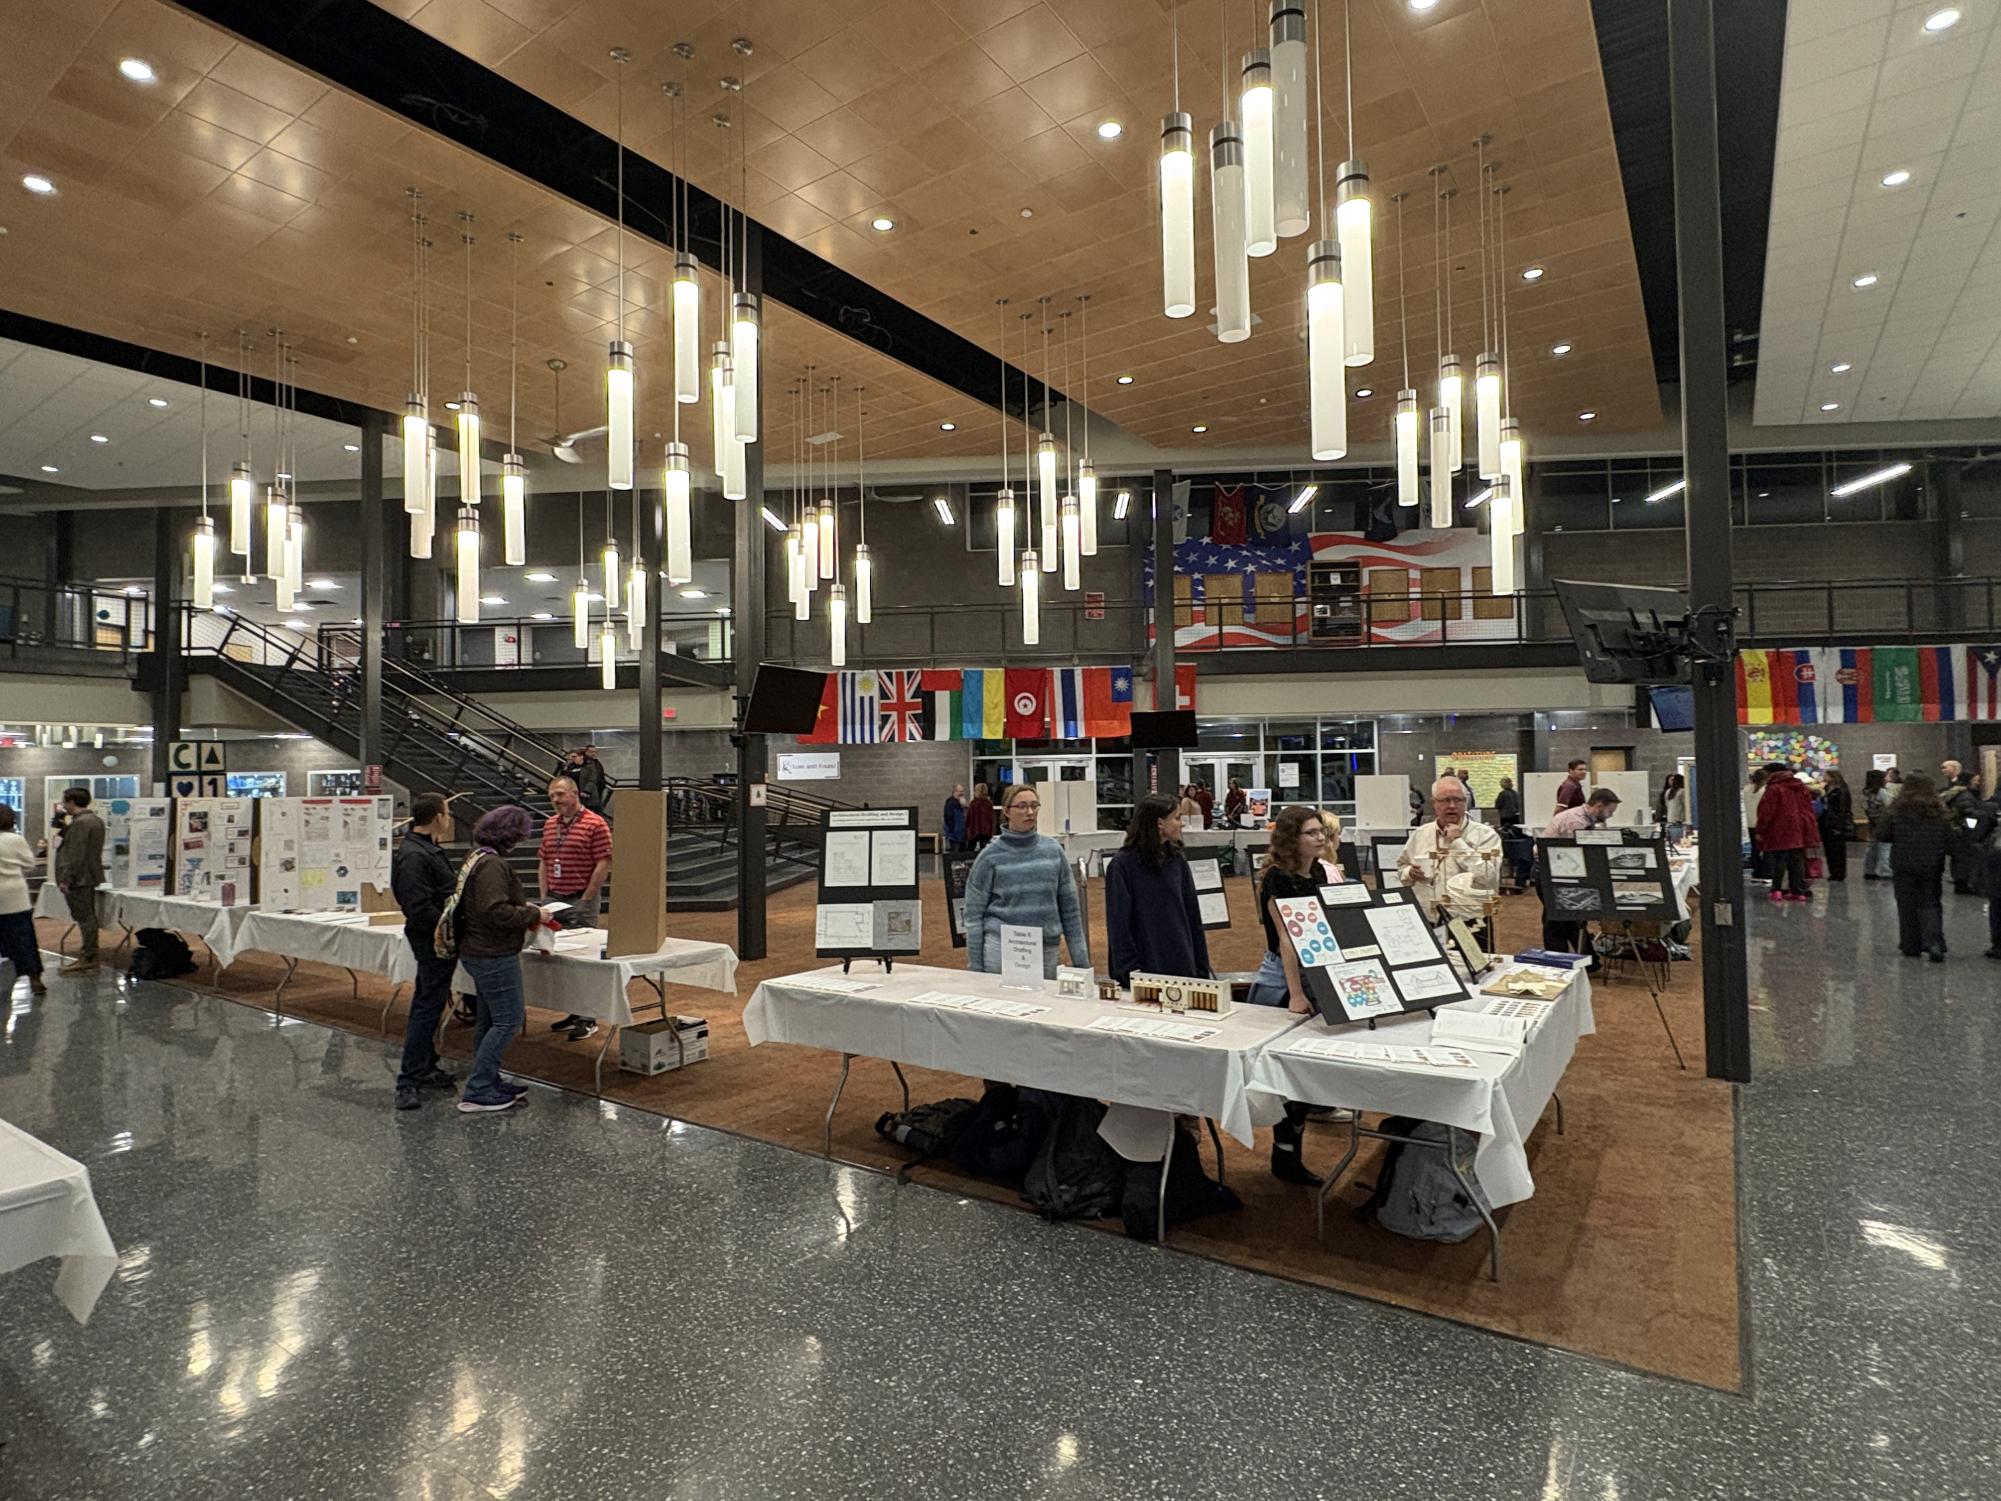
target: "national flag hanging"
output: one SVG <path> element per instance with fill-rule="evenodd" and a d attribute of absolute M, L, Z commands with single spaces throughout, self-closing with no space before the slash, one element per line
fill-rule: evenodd
<path fill-rule="evenodd" d="M 1123 666 L 1086 669 L 1084 690 L 1085 706 L 1085 734 L 1099 738 L 1115 738 L 1130 735 L 1134 682 L 1131 668 Z"/>
<path fill-rule="evenodd" d="M 1879 647 L 1871 649 L 1874 674 L 1873 694 L 1874 714 L 1877 722 L 1913 722 L 1922 719 L 1922 687 L 1916 649 L 1909 647 Z"/>
<path fill-rule="evenodd" d="M 1004 669 L 1005 708 L 1004 733 L 1009 738 L 1042 738 L 1046 736 L 1049 717 L 1049 669 Z"/>
<path fill-rule="evenodd" d="M 961 710 L 961 729 L 963 738 L 971 740 L 1004 738 L 1004 679 L 1000 669 L 974 670 L 964 671 Z"/>
<path fill-rule="evenodd" d="M 1775 653 L 1779 672 L 1789 683 L 1788 692 L 1792 702 L 1792 721 L 1803 725 L 1826 722 L 1820 699 L 1818 667 L 1815 653 L 1809 649 L 1793 649 Z"/>
<path fill-rule="evenodd" d="M 1966 649 L 1964 712 L 1970 720 L 2001 720 L 2001 644 L 1972 646 Z"/>
<path fill-rule="evenodd" d="M 1917 649 L 1921 692 L 1921 707 L 1923 718 L 1928 721 L 1951 721 L 1960 717 L 1960 691 L 1965 672 L 1964 661 L 1967 649 L 1961 646 L 1936 646 Z"/>
<path fill-rule="evenodd" d="M 1763 725 L 1774 723 L 1770 652 L 1762 650 L 1744 650 L 1737 655 L 1737 692 L 1740 723 Z"/>
<path fill-rule="evenodd" d="M 844 744 L 872 744 L 878 742 L 878 675 L 873 671 L 840 673 L 840 741 Z"/>
<path fill-rule="evenodd" d="M 1244 488 L 1241 484 L 1228 486 L 1217 484 L 1212 489 L 1210 540 L 1223 545 L 1245 545 L 1248 534 L 1248 511 Z"/>
<path fill-rule="evenodd" d="M 877 738 L 881 743 L 922 741 L 925 704 L 921 689 L 922 673 L 916 670 L 892 670 L 878 673 L 879 728 Z"/>
<path fill-rule="evenodd" d="M 1069 668 L 1054 670 L 1052 729 L 1055 738 L 1077 739 L 1085 737 L 1084 679 L 1086 668 Z"/>
<path fill-rule="evenodd" d="M 1838 648 L 1831 653 L 1839 661 L 1835 673 L 1835 687 L 1840 694 L 1841 722 L 1852 723 L 1874 722 L 1874 672 L 1871 648 Z"/>
<path fill-rule="evenodd" d="M 846 674 L 825 674 L 823 689 L 814 729 L 798 738 L 800 744 L 834 744 L 839 742 L 839 680 Z"/>
<path fill-rule="evenodd" d="M 1196 709 L 1197 667 L 1192 663 L 1177 663 L 1175 670 L 1175 709 L 1192 711 Z"/>
<path fill-rule="evenodd" d="M 964 674 L 959 670 L 926 670 L 920 673 L 920 690 L 925 696 L 928 714 L 925 730 L 926 737 L 935 740 L 950 740 L 963 738 L 961 723 L 961 701 Z"/>

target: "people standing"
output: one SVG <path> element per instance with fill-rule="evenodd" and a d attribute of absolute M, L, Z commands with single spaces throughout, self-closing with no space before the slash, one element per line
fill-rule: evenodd
<path fill-rule="evenodd" d="M 1668 774 L 1664 782 L 1660 800 L 1659 810 L 1669 844 L 1678 846 L 1685 835 L 1690 819 L 1690 807 L 1685 777 L 1680 772 Z"/>
<path fill-rule="evenodd" d="M 1502 838 L 1504 868 L 1510 876 L 1510 883 L 1502 888 L 1504 894 L 1518 894 L 1527 889 L 1532 879 L 1534 852 L 1533 841 L 1523 826 L 1524 808 L 1522 796 L 1508 775 L 1499 778 L 1494 810 L 1494 822 Z"/>
<path fill-rule="evenodd" d="M 583 806 L 576 782 L 567 775 L 552 777 L 547 790 L 553 812 L 543 825 L 538 864 L 540 900 L 569 902 L 568 908 L 555 914 L 555 926 L 566 929 L 592 929 L 598 927 L 603 886 L 609 875 L 612 848 L 609 824 L 599 815 Z M 550 1031 L 567 1031 L 569 1041 L 580 1041 L 599 1030 L 595 1018 L 572 1013 L 551 1025 Z"/>
<path fill-rule="evenodd" d="M 1211 977 L 1210 962 L 1194 879 L 1182 849 L 1183 822 L 1175 801 L 1161 794 L 1147 794 L 1136 807 L 1124 843 L 1105 868 L 1105 902 L 1110 974 L 1124 987 L 1134 971 L 1198 978 Z"/>
<path fill-rule="evenodd" d="M 1806 867 L 1808 851 L 1820 847 L 1821 837 L 1810 791 L 1785 763 L 1770 763 L 1767 768 L 1755 826 L 1759 848 L 1770 863 L 1773 884 L 1770 900 L 1803 902 L 1809 900 Z"/>
<path fill-rule="evenodd" d="M 1502 839 L 1497 829 L 1469 818 L 1470 794 L 1462 781 L 1450 776 L 1440 778 L 1431 788 L 1432 819 L 1413 829 L 1397 862 L 1397 874 L 1428 921 L 1438 924 L 1457 917 L 1466 920 L 1487 947 L 1492 947 L 1488 913 L 1498 897 Z"/>
<path fill-rule="evenodd" d="M 1194 787 L 1185 785 L 1181 790 L 1177 804 L 1177 810 L 1185 822 L 1200 827 L 1202 822 L 1201 806 L 1194 796 Z"/>
<path fill-rule="evenodd" d="M 1214 795 L 1205 784 L 1197 783 L 1191 787 L 1190 794 L 1198 806 L 1201 818 L 1201 828 L 1208 829 L 1213 827 Z"/>
<path fill-rule="evenodd" d="M 1070 965 L 1082 967 L 1091 963 L 1074 875 L 1058 841 L 1036 832 L 1040 795 L 1032 783 L 1009 786 L 1002 800 L 1003 831 L 978 856 L 968 877 L 965 914 L 969 970 L 996 975 L 1001 972 L 1001 927 L 1024 925 L 1042 932 L 1044 978 L 1054 978 L 1061 947 L 1067 946 Z"/>
<path fill-rule="evenodd" d="M 105 879 L 103 860 L 105 826 L 101 818 L 89 809 L 93 797 L 87 788 L 79 786 L 65 790 L 61 803 L 67 820 L 55 858 L 54 875 L 78 932 L 78 957 L 62 966 L 60 973 L 66 975 L 94 972 L 99 966 L 99 886 Z"/>
<path fill-rule="evenodd" d="M 1588 773 L 1588 764 L 1584 759 L 1574 758 L 1567 763 L 1566 776 L 1557 789 L 1555 812 L 1560 812 L 1583 805 L 1586 799 L 1585 781 Z"/>
<path fill-rule="evenodd" d="M 1865 881 L 1887 879 L 1889 874 L 1889 848 L 1885 832 L 1889 810 L 1894 794 L 1884 769 L 1873 769 L 1866 773 L 1862 801 L 1864 818 L 1870 829 L 1870 841 L 1865 851 L 1863 877 Z"/>
<path fill-rule="evenodd" d="M 1326 884 L 1343 884 L 1346 880 L 1346 874 L 1340 862 L 1339 853 L 1343 823 L 1340 817 L 1330 810 L 1322 809 L 1320 813 L 1324 837 L 1323 852 L 1317 863 Z"/>
<path fill-rule="evenodd" d="M 1831 882 L 1845 882 L 1848 845 L 1854 834 L 1855 822 L 1852 792 L 1839 769 L 1829 769 L 1823 773 L 1822 808 L 1819 822 L 1827 879 Z"/>
<path fill-rule="evenodd" d="M 986 782 L 979 782 L 974 785 L 972 800 L 966 806 L 966 839 L 969 848 L 976 850 L 984 848 L 995 836 L 997 824 L 994 806 Z"/>
<path fill-rule="evenodd" d="M 1229 779 L 1224 802 L 1224 819 L 1226 826 L 1233 828 L 1238 827 L 1248 805 L 1248 797 L 1239 780 L 1233 777 Z"/>
<path fill-rule="evenodd" d="M 1949 858 L 1953 889 L 1956 894 L 1974 894 L 1981 861 L 1981 852 L 1978 826 L 1981 814 L 1980 800 L 1958 760 L 1948 759 L 1942 763 L 1938 794 L 1951 820 Z"/>
<path fill-rule="evenodd" d="M 1883 834 L 1890 844 L 1893 887 L 1899 922 L 1899 952 L 1908 959 L 1928 955 L 1933 962 L 1943 962 L 1946 954 L 1943 927 L 1942 897 L 1944 870 L 1951 847 L 1952 817 L 1935 791 L 1932 779 L 1926 773 L 1914 772 L 1904 780 L 1888 814 Z"/>
<path fill-rule="evenodd" d="M 1750 873 L 1753 880 L 1767 882 L 1771 881 L 1771 872 L 1760 844 L 1757 828 L 1758 811 L 1768 776 L 1764 767 L 1751 772 L 1741 798 L 1746 835 L 1750 848 Z"/>
<path fill-rule="evenodd" d="M 1604 827 L 1615 814 L 1622 801 L 1617 793 L 1607 787 L 1592 790 L 1581 804 L 1558 812 L 1543 829 L 1542 837 L 1574 839 L 1579 833 Z M 1553 917 L 1546 905 L 1542 923 L 1542 948 L 1558 952 L 1590 953 L 1587 938 L 1589 921 Z M 1595 970 L 1598 962 L 1594 956 L 1590 967 Z"/>
<path fill-rule="evenodd" d="M 438 923 L 457 883 L 453 863 L 439 846 L 453 838 L 453 823 L 445 795 L 426 791 L 411 799 L 409 828 L 392 857 L 391 890 L 405 919 L 405 937 L 414 954 L 416 972 L 394 1100 L 396 1110 L 419 1109 L 423 1088 L 450 1089 L 457 1085 L 456 1077 L 441 1066 L 435 1045 L 437 1023 L 450 997 L 457 956 L 439 956 L 436 939 Z"/>
<path fill-rule="evenodd" d="M 457 1108 L 462 1113 L 495 1112 L 519 1106 L 526 1088 L 501 1078 L 500 1067 L 505 1050 L 526 1024 L 520 952 L 529 934 L 537 928 L 560 926 L 526 901 L 520 880 L 505 857 L 534 828 L 531 814 L 516 805 L 505 805 L 482 816 L 473 830 L 474 848 L 459 872 L 454 920 L 458 930 L 458 959 L 475 984 L 476 1004 L 473 1063 Z"/>
<path fill-rule="evenodd" d="M 37 863 L 35 852 L 18 830 L 14 808 L 0 802 L 0 959 L 11 964 L 18 975 L 27 979 L 33 995 L 46 995 L 46 988 L 27 881 Z"/>
<path fill-rule="evenodd" d="M 945 849 L 949 852 L 957 852 L 965 849 L 967 834 L 967 811 L 964 799 L 965 787 L 961 784 L 955 784 L 943 805 L 941 825 Z"/>
<path fill-rule="evenodd" d="M 1318 811 L 1296 804 L 1282 810 L 1273 826 L 1267 859 L 1258 884 L 1258 912 L 1267 947 L 1245 998 L 1251 1004 L 1288 1008 L 1296 1014 L 1310 1014 L 1313 1009 L 1305 989 L 1297 954 L 1289 938 L 1282 938 L 1277 903 L 1282 898 L 1316 896 L 1322 881 L 1318 866 L 1327 845 L 1326 832 Z M 1308 1106 L 1287 1100 L 1283 1119 L 1274 1126 L 1271 1172 L 1282 1181 L 1318 1188 L 1322 1179 L 1304 1166 L 1301 1150 Z"/>

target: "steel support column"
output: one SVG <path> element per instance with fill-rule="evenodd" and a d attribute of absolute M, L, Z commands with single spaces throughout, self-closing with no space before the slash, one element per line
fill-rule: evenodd
<path fill-rule="evenodd" d="M 150 780 L 164 791 L 168 776 L 167 759 L 171 743 L 181 738 L 181 691 L 184 671 L 179 590 L 181 567 L 179 514 L 167 506 L 154 508 L 154 558 L 152 594 L 154 675 L 151 690 L 153 729 Z"/>
<path fill-rule="evenodd" d="M 1690 602 L 1698 617 L 1697 641 L 1712 657 L 1693 672 L 1697 821 L 1700 837 L 1701 943 L 1707 1071 L 1711 1077 L 1745 1081 L 1750 1073 L 1747 959 L 1744 930 L 1738 735 L 1733 666 L 1733 552 L 1730 516 L 1727 392 L 1728 354 L 1723 292 L 1713 0 L 1668 0 L 1669 51 L 1685 493 L 1685 530 Z"/>
<path fill-rule="evenodd" d="M 763 800 L 766 764 L 765 736 L 742 733 L 741 722 L 764 650 L 766 631 L 766 593 L 765 526 L 761 514 L 764 495 L 764 442 L 746 447 L 744 501 L 724 503 L 735 506 L 735 545 L 733 550 L 731 608 L 735 705 L 738 731 L 735 736 L 737 787 L 736 812 L 738 851 L 737 912 L 737 953 L 741 960 L 763 959 L 767 952 L 766 812 Z M 742 289 L 753 294 L 762 294 L 763 231 L 752 223 L 746 227 Z M 764 433 L 768 380 L 758 381 L 758 432 Z"/>
<path fill-rule="evenodd" d="M 388 419 L 381 413 L 370 413 L 360 428 L 361 471 L 359 496 L 361 625 L 359 645 L 359 757 L 362 767 L 383 764 L 385 741 L 382 724 L 382 661 L 387 613 L 387 587 L 391 552 L 402 552 L 407 524 L 400 497 L 392 501 L 383 492 L 383 448 Z M 412 793 L 429 789 L 411 788 Z"/>
<path fill-rule="evenodd" d="M 1152 618 L 1154 629 L 1155 710 L 1177 708 L 1175 644 L 1174 529 L 1175 476 L 1171 469 L 1157 469 L 1153 474 L 1151 535 L 1155 584 Z M 1153 752 L 1158 773 L 1157 784 L 1163 794 L 1174 795 L 1180 787 L 1181 759 L 1179 750 L 1170 749 Z M 1136 801 L 1145 788 L 1135 785 Z"/>
<path fill-rule="evenodd" d="M 640 485 L 639 530 L 635 542 L 638 563 L 645 577 L 650 608 L 642 625 L 637 702 L 639 787 L 644 790 L 660 790 L 663 786 L 663 759 L 661 641 L 664 602 L 663 553 L 663 493 Z"/>

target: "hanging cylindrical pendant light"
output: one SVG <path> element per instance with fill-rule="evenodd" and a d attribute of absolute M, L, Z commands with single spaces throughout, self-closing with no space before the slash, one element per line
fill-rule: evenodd
<path fill-rule="evenodd" d="M 1448 422 L 1445 436 L 1446 458 L 1450 472 L 1456 475 L 1463 467 L 1463 376 L 1461 364 L 1456 355 L 1448 354 L 1441 360 L 1438 387 L 1438 404 L 1447 414 Z"/>
<path fill-rule="evenodd" d="M 787 575 L 787 600 L 796 607 L 804 591 L 804 582 L 802 568 L 803 537 L 801 525 L 795 521 L 787 528 L 784 545 Z"/>
<path fill-rule="evenodd" d="M 757 414 L 760 322 L 758 299 L 751 293 L 737 293 L 734 298 L 731 351 L 733 400 L 732 435 L 741 443 L 755 442 L 758 437 Z"/>
<path fill-rule="evenodd" d="M 286 561 L 288 582 L 292 593 L 296 594 L 304 589 L 303 564 L 306 530 L 303 507 L 294 500 L 287 508 Z"/>
<path fill-rule="evenodd" d="M 423 493 L 425 499 L 424 512 L 428 526 L 434 531 L 437 515 L 439 464 L 438 429 L 427 424 L 424 432 L 425 444 L 426 469 Z"/>
<path fill-rule="evenodd" d="M 855 619 L 858 624 L 869 624 L 872 620 L 873 562 L 867 544 L 858 542 L 855 551 Z"/>
<path fill-rule="evenodd" d="M 274 581 L 290 576 L 287 564 L 289 508 L 280 487 L 275 484 L 267 487 L 265 510 L 265 576 Z"/>
<path fill-rule="evenodd" d="M 816 574 L 816 569 L 808 551 L 809 543 L 813 540 L 808 538 L 804 527 L 795 527 L 799 534 L 797 552 L 790 562 L 794 577 L 794 589 L 792 600 L 795 620 L 804 621 L 810 618 L 812 593 L 811 584 Z"/>
<path fill-rule="evenodd" d="M 217 535 L 213 519 L 205 514 L 199 518 L 192 539 L 192 603 L 196 609 L 209 610 L 213 608 L 214 596 L 214 570 L 217 541 Z"/>
<path fill-rule="evenodd" d="M 601 658 L 601 688 L 606 691 L 614 691 L 617 686 L 618 643 L 616 630 L 608 614 L 603 621 L 599 637 L 599 646 Z"/>
<path fill-rule="evenodd" d="M 1040 566 L 1035 549 L 1027 549 L 1022 552 L 1019 566 L 1022 612 L 1023 642 L 1028 645 L 1039 644 L 1039 628 Z"/>
<path fill-rule="evenodd" d="M 1344 291 L 1345 363 L 1350 367 L 1366 366 L 1374 360 L 1373 303 L 1373 207 L 1366 165 L 1357 159 L 1342 163 L 1338 171 L 1336 222 L 1341 255 Z"/>
<path fill-rule="evenodd" d="M 1216 295 L 1216 333 L 1220 342 L 1235 343 L 1250 337 L 1249 275 L 1247 258 L 1244 147 L 1239 122 L 1224 119 L 1210 133 L 1212 173 L 1212 244 Z"/>
<path fill-rule="evenodd" d="M 1096 556 L 1098 549 L 1098 484 L 1095 468 L 1090 459 L 1091 445 L 1091 425 L 1089 399 L 1088 307 L 1090 295 L 1079 296 L 1081 402 L 1084 414 L 1084 456 L 1078 471 L 1078 491 L 1081 550 L 1084 557 Z"/>
<path fill-rule="evenodd" d="M 862 402 L 864 388 L 857 386 L 856 391 L 857 407 L 856 425 L 857 455 L 856 483 L 857 495 L 857 525 L 858 537 L 854 557 L 854 619 L 859 626 L 872 623 L 873 581 L 873 559 L 866 541 L 867 496 L 865 434 L 865 409 Z"/>
<path fill-rule="evenodd" d="M 432 516 L 426 510 L 409 514 L 409 552 L 412 559 L 423 560 L 431 558 L 434 523 Z"/>
<path fill-rule="evenodd" d="M 1061 503 L 1061 535 L 1063 588 L 1074 591 L 1081 587 L 1080 566 L 1081 534 L 1078 499 L 1074 496 L 1065 496 Z"/>
<path fill-rule="evenodd" d="M 1398 392 L 1395 422 L 1395 436 L 1399 507 L 1416 507 L 1420 502 L 1419 447 L 1419 415 L 1417 392 L 1407 388 Z"/>
<path fill-rule="evenodd" d="M 416 515 L 425 509 L 427 440 L 429 425 L 424 403 L 414 394 L 408 399 L 402 422 L 403 496 L 405 512 Z"/>
<path fill-rule="evenodd" d="M 1189 317 L 1196 311 L 1194 173 L 1192 156 L 1193 124 L 1190 114 L 1174 111 L 1163 118 L 1159 167 L 1164 314 L 1171 319 Z"/>
<path fill-rule="evenodd" d="M 420 210 L 421 191 L 413 187 L 406 190 L 412 202 L 413 256 L 412 300 L 412 378 L 402 422 L 403 507 L 412 517 L 425 512 L 429 457 L 428 376 L 428 242 L 424 233 L 426 221 Z M 415 554 L 416 528 L 412 522 L 412 550 Z"/>
<path fill-rule="evenodd" d="M 573 609 L 573 646 L 580 651 L 587 651 L 590 643 L 590 591 L 587 578 L 580 574 L 572 595 Z"/>
<path fill-rule="evenodd" d="M 509 453 L 503 458 L 502 485 L 503 552 L 505 566 L 518 567 L 525 564 L 525 518 L 526 472 L 524 461 L 519 453 Z"/>
<path fill-rule="evenodd" d="M 828 607 L 829 617 L 830 663 L 837 668 L 845 666 L 847 658 L 846 646 L 848 603 L 846 587 L 838 581 L 830 586 Z"/>
<path fill-rule="evenodd" d="M 457 428 L 460 502 L 461 506 L 477 507 L 481 502 L 480 419 L 476 397 L 469 390 L 460 396 L 460 409 L 457 415 Z"/>
<path fill-rule="evenodd" d="M 1510 481 L 1504 473 L 1493 477 L 1488 501 L 1490 554 L 1490 593 L 1494 595 L 1512 595 L 1516 588 L 1515 568 L 1516 546 L 1515 513 L 1516 502 Z"/>
<path fill-rule="evenodd" d="M 626 584 L 625 607 L 628 641 L 633 650 L 642 647 L 648 596 L 647 573 L 642 563 L 635 559 L 628 571 Z"/>
<path fill-rule="evenodd" d="M 1280 238 L 1292 238 L 1304 233 L 1311 225 L 1307 163 L 1310 102 L 1307 90 L 1306 15 L 1299 0 L 1270 0 L 1269 49 L 1273 98 L 1274 182 L 1275 227 Z"/>
<path fill-rule="evenodd" d="M 239 462 L 232 467 L 229 484 L 230 506 L 230 552 L 246 559 L 247 569 L 251 548 L 252 517 L 255 498 L 255 484 L 253 472 L 247 463 Z"/>
<path fill-rule="evenodd" d="M 455 578 L 456 598 L 455 619 L 462 624 L 477 623 L 480 617 L 479 581 L 480 539 L 479 512 L 470 505 L 459 508 L 455 542 L 456 574 Z"/>
<path fill-rule="evenodd" d="M 1044 571 L 1053 571 L 1056 566 L 1056 553 L 1060 499 L 1057 493 L 1057 451 L 1053 434 L 1045 430 L 1037 441 L 1037 472 L 1040 549 L 1046 561 L 1042 564 Z"/>
<path fill-rule="evenodd" d="M 1016 509 L 1015 492 L 1004 485 L 996 495 L 997 581 L 1001 587 L 1012 587 L 1015 583 Z"/>
<path fill-rule="evenodd" d="M 607 457 L 608 484 L 613 490 L 630 490 L 634 482 L 634 378 L 632 346 L 628 343 L 615 340 L 609 345 L 606 371 Z"/>
<path fill-rule="evenodd" d="M 1311 450 L 1316 461 L 1339 460 L 1347 453 L 1347 414 L 1343 352 L 1345 345 L 1344 283 L 1340 247 L 1334 240 L 1315 241 L 1309 249 L 1307 303 Z"/>
<path fill-rule="evenodd" d="M 728 344 L 719 342 L 711 345 L 709 378 L 710 382 L 712 443 L 712 468 L 719 480 L 726 474 L 727 449 L 734 434 L 726 430 L 733 424 L 729 419 L 733 415 L 734 398 L 730 380 Z"/>
<path fill-rule="evenodd" d="M 678 404 L 694 404 L 699 402 L 701 391 L 700 347 L 701 295 L 698 265 L 693 256 L 683 253 L 676 257 L 673 293 L 675 348 L 675 393 Z"/>
<path fill-rule="evenodd" d="M 1502 375 L 1498 355 L 1484 351 L 1477 359 L 1475 370 L 1476 444 L 1478 472 L 1483 479 L 1492 479 L 1503 473 L 1500 458 L 1500 442 L 1502 403 Z"/>
<path fill-rule="evenodd" d="M 1444 407 L 1433 407 L 1429 414 L 1430 440 L 1431 445 L 1429 526 L 1436 528 L 1445 528 L 1453 525 L 1452 468 L 1450 461 L 1450 414 Z"/>
<path fill-rule="evenodd" d="M 804 508 L 801 530 L 801 564 L 804 594 L 808 597 L 817 590 L 819 582 L 820 528 L 817 508 L 808 501 Z"/>
<path fill-rule="evenodd" d="M 1254 258 L 1268 256 L 1277 249 L 1276 215 L 1274 193 L 1274 100 L 1269 51 L 1259 47 L 1243 57 L 1240 102 L 1244 164 L 1246 253 Z"/>
<path fill-rule="evenodd" d="M 663 484 L 665 508 L 665 533 L 664 564 L 669 585 L 687 584 L 692 578 L 691 547 L 691 478 L 689 449 L 685 443 L 671 442 L 666 445 Z"/>
<path fill-rule="evenodd" d="M 836 537 L 834 503 L 830 497 L 823 496 L 818 504 L 817 511 L 819 577 L 823 580 L 833 579 L 837 573 Z"/>
<path fill-rule="evenodd" d="M 1525 510 L 1527 495 L 1524 478 L 1525 470 L 1525 445 L 1520 423 L 1510 416 L 1502 420 L 1499 447 L 1501 472 L 1507 480 L 1513 501 L 1511 514 L 1513 535 L 1520 536 L 1525 532 Z"/>
<path fill-rule="evenodd" d="M 603 578 L 603 591 L 607 611 L 618 608 L 620 583 L 622 576 L 622 560 L 620 550 L 614 536 L 608 535 L 601 554 Z"/>
<path fill-rule="evenodd" d="M 1080 549 L 1083 556 L 1096 556 L 1098 549 L 1097 509 L 1098 484 L 1094 468 L 1089 462 L 1080 464 L 1078 478 L 1078 501 L 1080 524 Z"/>

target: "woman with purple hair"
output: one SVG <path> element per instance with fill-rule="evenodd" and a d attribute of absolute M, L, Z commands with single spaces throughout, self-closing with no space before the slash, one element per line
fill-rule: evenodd
<path fill-rule="evenodd" d="M 532 816 L 520 806 L 506 805 L 483 814 L 473 830 L 474 848 L 459 872 L 455 914 L 460 964 L 474 981 L 477 1000 L 473 1064 L 457 1109 L 466 1113 L 505 1111 L 520 1105 L 526 1088 L 500 1078 L 501 1059 L 509 1043 L 524 1029 L 525 1011 L 520 954 L 529 933 L 541 925 L 554 926 L 539 908 L 526 902 L 520 879 L 506 861 L 507 853 L 533 830 Z"/>

